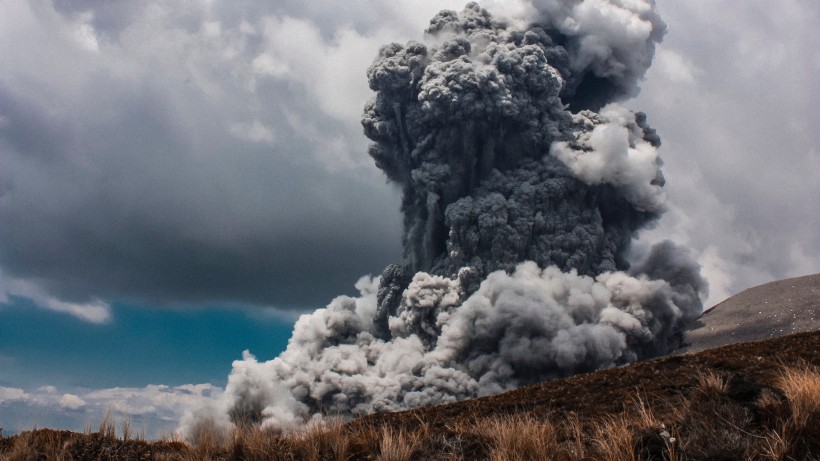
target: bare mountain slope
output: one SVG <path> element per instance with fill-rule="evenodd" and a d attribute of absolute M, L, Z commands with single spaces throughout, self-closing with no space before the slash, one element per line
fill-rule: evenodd
<path fill-rule="evenodd" d="M 820 329 L 820 274 L 780 280 L 753 287 L 727 299 L 706 312 L 698 319 L 696 326 L 684 334 L 684 347 L 675 352 L 680 353 L 701 351 L 725 345 L 757 340 Z"/>

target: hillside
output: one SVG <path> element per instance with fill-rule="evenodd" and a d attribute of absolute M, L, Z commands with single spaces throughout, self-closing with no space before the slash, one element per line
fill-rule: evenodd
<path fill-rule="evenodd" d="M 396 413 L 374 414 L 359 420 L 354 424 L 365 424 L 414 427 L 421 421 L 439 428 L 455 427 L 461 422 L 514 414 L 522 414 L 560 419 L 572 414 L 587 420 L 634 410 L 635 399 L 640 399 L 647 407 L 660 414 L 669 413 L 691 399 L 698 386 L 700 376 L 714 374 L 728 378 L 727 396 L 742 406 L 750 407 L 766 391 L 774 391 L 783 368 L 820 367 L 820 331 L 795 334 L 759 341 L 730 345 L 697 353 L 665 357 L 614 369 L 604 370 L 528 386 L 502 394 L 472 400 Z"/>
<path fill-rule="evenodd" d="M 301 432 L 283 435 L 248 427 L 227 435 L 204 426 L 191 445 L 172 440 L 153 442 L 128 437 L 125 425 L 118 434 L 112 421 L 102 423 L 99 432 L 82 434 L 44 429 L 0 439 L 0 461 L 38 459 L 164 460 L 359 459 L 403 460 L 420 459 L 474 460 L 553 459 L 729 460 L 733 459 L 820 460 L 820 332 L 816 326 L 820 274 L 780 281 L 749 289 L 719 304 L 702 316 L 697 327 L 685 336 L 688 346 L 678 354 L 625 366 L 537 384 L 494 396 L 401 412 L 373 414 L 349 422 L 315 426 Z M 720 342 L 748 341 L 691 353 Z"/>
<path fill-rule="evenodd" d="M 684 334 L 684 347 L 678 353 L 701 351 L 724 345 L 774 337 L 799 332 L 817 330 L 820 326 L 820 274 L 780 280 L 753 287 L 727 299 L 706 312 L 699 318 L 695 326 Z"/>

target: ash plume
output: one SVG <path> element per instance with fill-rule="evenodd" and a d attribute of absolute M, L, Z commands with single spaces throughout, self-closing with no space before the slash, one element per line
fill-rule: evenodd
<path fill-rule="evenodd" d="M 631 265 L 627 258 L 633 238 L 664 213 L 664 181 L 657 149 L 661 140 L 643 113 L 633 113 L 618 103 L 634 95 L 666 28 L 650 2 L 609 0 L 549 1 L 532 5 L 539 15 L 528 24 L 496 18 L 473 2 L 460 12 L 442 11 L 431 20 L 423 42 L 385 45 L 366 75 L 376 96 L 366 105 L 362 119 L 365 134 L 373 141 L 368 152 L 388 179 L 402 188 L 405 265 L 390 265 L 379 278 L 363 277 L 357 284 L 361 296 L 336 298 L 325 308 L 299 318 L 286 350 L 274 360 L 259 363 L 250 353 L 234 363 L 223 401 L 215 408 L 190 416 L 186 425 L 208 416 L 227 423 L 287 427 L 324 414 L 355 415 L 441 403 L 490 394 L 551 378 L 628 363 L 668 352 L 685 325 L 701 313 L 706 284 L 686 250 L 666 241 L 654 247 L 644 259 Z"/>

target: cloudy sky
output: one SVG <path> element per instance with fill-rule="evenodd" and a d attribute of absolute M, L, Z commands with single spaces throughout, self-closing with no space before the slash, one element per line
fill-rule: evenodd
<path fill-rule="evenodd" d="M 0 426 L 11 432 L 36 426 L 95 427 L 106 407 L 154 436 L 174 429 L 182 409 L 222 390 L 232 362 L 247 348 L 264 360 L 284 349 L 293 320 L 303 311 L 323 306 L 336 295 L 353 293 L 356 280 L 401 260 L 399 196 L 368 158 L 359 118 L 370 91 L 364 74 L 381 44 L 419 38 L 430 17 L 441 8 L 461 9 L 464 2 L 353 0 L 341 7 L 331 2 L 206 0 L 173 2 L 114 0 L 0 0 L 0 169 Z M 639 245 L 668 237 L 691 248 L 711 284 L 709 306 L 743 289 L 769 280 L 820 272 L 820 129 L 820 54 L 820 3 L 794 1 L 658 0 L 657 8 L 669 27 L 638 97 L 626 105 L 644 112 L 661 137 L 670 208 L 657 228 L 640 236 Z M 494 13 L 523 14 L 527 8 L 514 2 L 481 2 Z"/>

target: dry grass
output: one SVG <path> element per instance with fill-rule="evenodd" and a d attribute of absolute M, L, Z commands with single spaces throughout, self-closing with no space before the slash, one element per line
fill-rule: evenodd
<path fill-rule="evenodd" d="M 63 444 L 59 433 L 52 431 L 33 431 L 21 434 L 20 439 L 15 441 L 8 452 L 0 455 L 1 460 L 5 461 L 47 460 L 55 460 L 60 461 L 69 459 L 63 447 Z"/>
<path fill-rule="evenodd" d="M 334 419 L 312 424 L 302 429 L 284 433 L 258 428 L 224 429 L 210 423 L 201 424 L 187 443 L 172 439 L 150 442 L 134 435 L 129 421 L 116 422 L 110 413 L 105 416 L 96 431 L 80 434 L 64 431 L 36 430 L 0 439 L 0 461 L 97 459 L 102 460 L 150 459 L 169 461 L 209 460 L 272 460 L 343 461 L 364 459 L 385 461 L 434 460 L 475 460 L 508 461 L 541 460 L 674 461 L 686 459 L 737 459 L 781 461 L 820 458 L 820 370 L 807 364 L 801 367 L 787 367 L 767 384 L 752 382 L 737 374 L 706 371 L 690 378 L 691 385 L 671 400 L 634 393 L 621 411 L 588 415 L 568 413 L 543 412 L 536 415 L 522 411 L 511 415 L 464 419 L 453 425 L 438 424 L 412 412 L 399 424 L 344 423 Z"/>
<path fill-rule="evenodd" d="M 608 417 L 594 426 L 593 428 L 591 441 L 596 458 L 611 461 L 631 461 L 634 457 L 633 438 L 634 440 L 633 429 L 631 426 L 631 421 L 623 417 L 614 416 Z"/>
<path fill-rule="evenodd" d="M 785 368 L 778 382 L 778 386 L 785 395 L 789 403 L 792 415 L 791 418 L 794 424 L 804 428 L 820 409 L 820 371 L 816 368 L 807 365 L 799 368 Z"/>
<path fill-rule="evenodd" d="M 514 415 L 483 421 L 478 427 L 481 435 L 487 438 L 491 441 L 488 454 L 491 461 L 523 461 L 537 459 L 547 459 L 550 454 L 560 451 L 556 428 L 551 422 L 540 420 L 528 415 Z"/>
<path fill-rule="evenodd" d="M 586 442 L 588 438 L 585 432 L 585 426 L 577 415 L 573 414 L 567 416 L 562 422 L 561 428 L 562 428 L 563 443 L 561 444 L 563 459 L 578 460 L 587 459 L 587 446 Z"/>
<path fill-rule="evenodd" d="M 820 369 L 807 365 L 795 368 L 784 368 L 778 382 L 778 386 L 785 396 L 789 410 L 789 415 L 776 439 L 771 441 L 772 452 L 777 460 L 805 459 L 820 460 Z"/>
<path fill-rule="evenodd" d="M 197 459 L 213 459 L 219 454 L 230 439 L 230 434 L 223 430 L 210 420 L 206 420 L 198 424 L 194 429 L 190 441 L 191 448 Z M 174 439 L 171 441 L 178 441 Z"/>
<path fill-rule="evenodd" d="M 402 428 L 396 429 L 388 427 L 382 427 L 380 435 L 379 452 L 376 458 L 379 461 L 410 461 L 415 453 L 420 449 L 421 436 L 419 432 L 412 432 Z"/>
<path fill-rule="evenodd" d="M 724 374 L 710 370 L 701 373 L 696 376 L 697 382 L 696 391 L 707 397 L 712 395 L 719 394 L 719 395 L 726 394 L 729 388 L 729 378 Z"/>
<path fill-rule="evenodd" d="M 280 438 L 291 446 L 294 453 L 298 455 L 295 459 L 301 459 L 313 461 L 324 460 L 342 461 L 350 458 L 350 439 L 344 426 L 340 420 L 330 420 L 311 424 L 307 429 L 293 432 Z"/>

